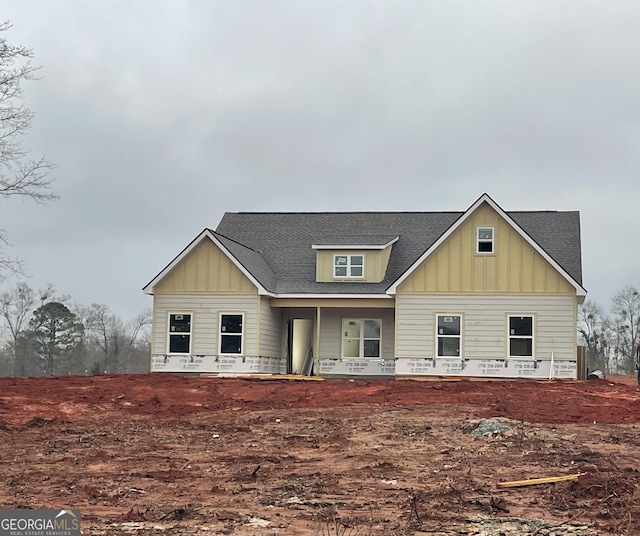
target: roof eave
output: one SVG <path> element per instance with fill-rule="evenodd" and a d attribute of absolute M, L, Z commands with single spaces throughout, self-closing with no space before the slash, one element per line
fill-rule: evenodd
<path fill-rule="evenodd" d="M 312 244 L 311 248 L 315 250 L 381 250 L 385 249 L 394 243 L 399 240 L 399 236 L 396 237 L 384 244 L 374 245 L 354 245 L 342 244 L 338 245 L 322 244 Z"/>

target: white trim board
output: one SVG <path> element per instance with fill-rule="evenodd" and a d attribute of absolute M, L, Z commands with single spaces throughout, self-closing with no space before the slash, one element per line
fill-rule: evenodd
<path fill-rule="evenodd" d="M 385 244 L 379 245 L 344 245 L 346 244 L 338 245 L 330 245 L 312 244 L 311 248 L 314 250 L 383 250 L 399 240 L 399 235 Z"/>

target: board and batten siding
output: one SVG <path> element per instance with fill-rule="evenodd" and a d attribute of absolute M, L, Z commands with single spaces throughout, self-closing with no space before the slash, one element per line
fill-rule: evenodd
<path fill-rule="evenodd" d="M 482 203 L 460 227 L 419 266 L 415 270 L 398 288 L 398 294 L 406 293 L 451 292 L 461 293 L 474 292 L 564 294 L 575 294 L 575 288 L 525 240 L 491 207 L 486 203 Z M 491 227 L 494 231 L 494 253 L 476 253 L 478 227 Z"/>
<path fill-rule="evenodd" d="M 368 308 L 339 309 L 324 308 L 321 312 L 320 354 L 318 358 L 338 358 L 342 356 L 342 319 L 378 319 L 382 321 L 381 334 L 382 359 L 394 359 L 394 309 Z"/>
<path fill-rule="evenodd" d="M 199 355 L 217 355 L 220 317 L 220 313 L 244 313 L 244 356 L 257 356 L 257 322 L 259 302 L 259 295 L 180 295 L 171 294 L 167 295 L 155 295 L 153 307 L 153 331 L 152 354 L 167 354 L 168 336 L 167 331 L 168 317 L 169 313 L 192 313 L 192 354 Z"/>
<path fill-rule="evenodd" d="M 186 257 L 154 286 L 154 295 L 163 294 L 248 294 L 257 293 L 256 287 L 218 246 L 208 238 L 201 241 Z"/>
<path fill-rule="evenodd" d="M 534 315 L 534 351 L 536 359 L 549 360 L 553 351 L 554 359 L 576 359 L 576 326 L 577 304 L 575 296 L 476 295 L 446 295 L 402 294 L 397 296 L 396 307 L 396 357 L 406 358 L 433 358 L 436 354 L 436 314 L 458 314 L 462 316 L 462 358 L 503 359 L 508 356 L 507 339 L 507 315 Z"/>
<path fill-rule="evenodd" d="M 259 347 L 258 351 L 260 356 L 273 357 L 282 357 L 282 342 L 281 338 L 282 328 L 282 310 L 278 308 L 272 308 L 269 303 L 269 298 L 265 297 L 260 297 L 259 343 Z"/>

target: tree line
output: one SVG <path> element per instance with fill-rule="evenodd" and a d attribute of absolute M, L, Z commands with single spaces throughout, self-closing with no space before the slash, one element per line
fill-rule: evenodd
<path fill-rule="evenodd" d="M 627 285 L 613 296 L 609 312 L 592 300 L 585 300 L 578 313 L 578 325 L 579 343 L 587 347 L 587 365 L 591 371 L 598 369 L 606 373 L 632 374 L 635 370 L 635 358 L 637 349 L 640 344 L 640 294 L 637 288 Z"/>
<path fill-rule="evenodd" d="M 142 373 L 149 372 L 151 315 L 149 311 L 142 312 L 135 318 L 125 322 L 104 304 L 79 305 L 71 302 L 69 296 L 59 296 L 52 286 L 36 291 L 24 282 L 19 282 L 12 288 L 0 294 L 0 376 L 25 376 L 75 374 Z"/>

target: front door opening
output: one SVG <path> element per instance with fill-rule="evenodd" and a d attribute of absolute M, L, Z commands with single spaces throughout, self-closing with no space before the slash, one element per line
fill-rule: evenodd
<path fill-rule="evenodd" d="M 290 319 L 287 323 L 287 374 L 312 375 L 313 371 L 313 321 L 309 319 Z"/>

